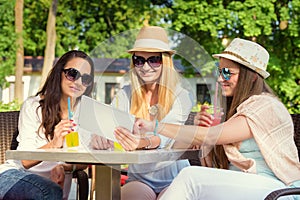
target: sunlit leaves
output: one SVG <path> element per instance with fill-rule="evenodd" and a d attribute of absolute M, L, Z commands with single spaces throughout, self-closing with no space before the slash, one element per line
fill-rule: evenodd
<path fill-rule="evenodd" d="M 13 73 L 15 61 L 16 53 L 16 48 L 15 41 L 16 39 L 14 23 L 14 2 L 12 1 L 0 0 L 0 14 L 1 12 L 0 19 L 0 72 L 0 84 L 1 86 L 5 86 L 5 77 Z"/>
<path fill-rule="evenodd" d="M 300 24 L 300 0 L 241 0 L 237 1 L 225 0 L 124 0 L 91 0 L 87 1 L 77 0 L 60 0 L 58 6 L 56 24 L 57 39 L 56 44 L 56 56 L 62 55 L 65 51 L 76 48 L 89 52 L 102 44 L 104 48 L 108 48 L 107 56 L 117 56 L 116 52 L 122 51 L 114 47 L 103 45 L 103 41 L 109 38 L 113 39 L 116 34 L 139 28 L 147 22 L 151 25 L 159 25 L 182 33 L 192 38 L 202 46 L 210 55 L 221 51 L 225 48 L 222 44 L 223 39 L 230 40 L 237 37 L 255 40 L 266 48 L 270 53 L 270 63 L 267 70 L 272 74 L 267 80 L 270 85 L 289 109 L 294 112 L 300 112 L 300 96 L 299 92 L 300 68 L 300 40 L 299 36 Z M 24 0 L 24 41 L 25 55 L 36 56 L 43 56 L 46 43 L 46 31 L 47 15 L 51 0 Z M 13 73 L 15 58 L 14 9 L 14 1 L 0 0 L 0 57 L 0 84 L 2 84 L 6 75 Z M 131 40 L 126 38 L 116 42 L 123 43 L 125 47 Z M 186 52 L 190 54 L 196 50 L 187 48 Z M 203 68 L 203 72 L 208 70 L 210 68 Z"/>
<path fill-rule="evenodd" d="M 300 112 L 300 96 L 299 92 L 300 88 L 300 41 L 299 37 L 300 23 L 300 0 L 287 1 L 283 0 L 251 0 L 237 1 L 215 0 L 206 1 L 190 0 L 185 1 L 181 0 L 175 0 L 173 8 L 174 14 L 172 17 L 172 23 L 173 29 L 185 33 L 197 41 L 211 54 L 222 51 L 225 47 L 221 45 L 223 38 L 230 39 L 237 37 L 251 39 L 263 45 L 270 53 L 270 63 L 267 69 L 272 75 L 266 80 L 279 96 L 291 112 Z"/>

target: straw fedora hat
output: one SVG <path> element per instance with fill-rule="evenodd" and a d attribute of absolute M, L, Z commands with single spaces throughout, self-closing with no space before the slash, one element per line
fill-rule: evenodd
<path fill-rule="evenodd" d="M 248 40 L 237 38 L 235 38 L 223 52 L 219 54 L 214 54 L 213 57 L 216 58 L 220 58 L 220 57 L 228 59 L 234 61 L 243 65 L 253 70 L 259 74 L 264 78 L 267 78 L 270 74 L 266 71 L 269 58 L 269 54 L 265 48 L 258 44 L 254 42 Z"/>
<path fill-rule="evenodd" d="M 136 38 L 136 40 L 132 49 L 128 50 L 129 53 L 138 52 L 136 51 L 151 52 L 167 52 L 170 54 L 174 54 L 175 52 L 176 51 L 170 49 L 169 44 L 168 37 L 166 32 L 163 28 L 156 26 L 144 26 L 139 32 Z"/>

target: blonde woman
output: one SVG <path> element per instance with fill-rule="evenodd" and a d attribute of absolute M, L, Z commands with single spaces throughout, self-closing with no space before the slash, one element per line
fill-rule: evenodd
<path fill-rule="evenodd" d="M 132 54 L 130 77 L 131 79 L 131 84 L 125 86 L 119 91 L 112 104 L 122 110 L 129 112 L 137 117 L 152 120 L 156 119 L 165 123 L 184 124 L 189 114 L 192 107 L 193 101 L 189 92 L 180 85 L 180 78 L 174 67 L 171 55 L 175 52 L 169 48 L 167 34 L 163 28 L 152 26 L 146 26 L 141 29 L 136 39 L 133 49 L 127 51 Z M 182 161 L 171 162 L 153 163 L 142 165 L 133 164 L 128 167 L 128 182 L 122 187 L 121 194 L 121 199 L 156 199 L 163 190 L 166 189 L 180 170 L 189 165 L 188 160 L 180 160 Z M 145 149 L 166 148 L 171 148 L 174 144 L 174 140 L 163 136 L 157 136 L 155 131 L 144 135 L 140 139 L 130 136 L 118 141 L 125 150 Z M 93 140 L 93 147 L 97 149 L 112 148 L 112 142 L 96 136 Z"/>

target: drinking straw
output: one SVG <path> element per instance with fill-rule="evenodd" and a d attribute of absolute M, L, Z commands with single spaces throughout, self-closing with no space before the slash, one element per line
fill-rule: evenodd
<path fill-rule="evenodd" d="M 72 119 L 73 115 L 71 111 L 71 101 L 69 96 L 68 98 L 68 118 L 69 120 Z"/>
<path fill-rule="evenodd" d="M 216 113 L 217 102 L 218 92 L 218 82 L 216 82 L 215 87 L 214 103 L 214 113 Z"/>

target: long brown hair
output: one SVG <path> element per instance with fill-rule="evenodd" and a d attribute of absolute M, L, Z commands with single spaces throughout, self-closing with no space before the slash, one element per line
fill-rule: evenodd
<path fill-rule="evenodd" d="M 38 131 L 40 134 L 40 129 L 44 130 L 45 137 L 48 141 L 53 138 L 54 134 L 53 132 L 55 127 L 61 119 L 60 113 L 61 114 L 60 102 L 62 94 L 61 84 L 62 78 L 61 74 L 65 66 L 71 59 L 76 58 L 83 58 L 89 63 L 91 67 L 91 71 L 90 75 L 94 78 L 94 65 L 92 59 L 85 53 L 81 51 L 76 50 L 72 50 L 64 54 L 56 63 L 50 72 L 41 90 L 37 92 L 36 96 L 40 95 L 42 97 L 39 102 L 40 106 L 37 108 L 36 113 L 38 113 L 38 109 L 41 108 L 42 117 L 42 121 Z M 85 89 L 84 95 L 91 96 L 92 91 L 94 82 L 92 80 L 92 84 Z M 80 100 L 81 96 L 76 99 L 76 104 Z"/>
<path fill-rule="evenodd" d="M 250 97 L 254 95 L 258 95 L 263 93 L 267 93 L 275 95 L 271 88 L 267 84 L 264 79 L 264 78 L 254 71 L 238 63 L 236 63 L 240 66 L 240 71 L 238 75 L 238 82 L 236 88 L 232 97 L 228 97 L 222 98 L 222 105 L 226 109 L 225 114 L 226 112 L 225 121 L 226 121 L 232 117 L 237 111 L 237 107 L 246 100 Z M 212 158 L 214 165 L 219 168 L 228 169 L 228 160 L 222 145 L 216 145 L 213 153 Z"/>

